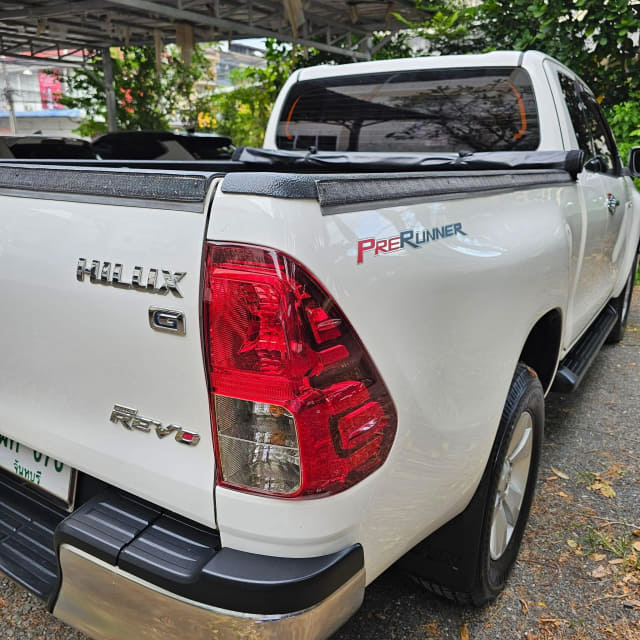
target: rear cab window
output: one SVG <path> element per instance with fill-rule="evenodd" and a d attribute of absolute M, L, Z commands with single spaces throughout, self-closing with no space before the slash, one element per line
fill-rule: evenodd
<path fill-rule="evenodd" d="M 540 129 L 536 103 L 530 77 L 524 69 L 517 68 L 493 68 L 412 70 L 301 81 L 293 86 L 282 109 L 277 131 L 277 147 L 288 150 L 306 150 L 313 148 L 323 151 L 406 152 L 525 151 L 537 149 L 540 141 Z"/>

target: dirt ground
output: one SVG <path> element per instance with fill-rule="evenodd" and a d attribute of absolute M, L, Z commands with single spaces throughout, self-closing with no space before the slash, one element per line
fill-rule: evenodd
<path fill-rule="evenodd" d="M 504 593 L 493 604 L 482 609 L 459 607 L 423 592 L 401 572 L 393 567 L 368 587 L 363 607 L 331 640 L 640 640 L 640 290 L 636 289 L 627 333 L 622 344 L 604 347 L 579 390 L 570 396 L 550 395 L 547 400 L 546 435 L 537 494 L 517 564 Z M 46 612 L 41 602 L 4 578 L 0 578 L 0 637 L 21 640 L 85 640 L 82 635 L 60 623 Z"/>

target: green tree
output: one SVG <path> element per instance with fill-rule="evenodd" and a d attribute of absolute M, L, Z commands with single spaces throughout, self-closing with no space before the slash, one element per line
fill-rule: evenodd
<path fill-rule="evenodd" d="M 122 130 L 154 129 L 167 130 L 172 117 L 192 128 L 197 122 L 198 102 L 191 99 L 195 82 L 209 73 L 209 63 L 199 47 L 195 48 L 190 66 L 185 65 L 176 47 L 172 46 L 165 49 L 162 56 L 160 74 L 156 69 L 155 49 L 151 47 L 128 47 L 111 50 L 116 101 L 116 116 L 118 128 Z M 107 131 L 106 106 L 102 57 L 95 56 L 86 68 L 78 70 L 67 82 L 67 90 L 60 101 L 68 107 L 85 109 L 86 115 L 76 132 L 81 135 L 91 137 Z"/>
<path fill-rule="evenodd" d="M 264 136 L 264 132 L 272 105 L 281 87 L 294 69 L 294 58 L 291 54 L 291 48 L 286 44 L 271 39 L 266 41 L 266 67 L 248 67 L 231 72 L 232 85 L 231 89 L 223 88 L 218 90 L 209 98 L 208 105 L 201 105 L 200 120 L 200 128 L 214 131 L 223 135 L 230 136 L 236 145 L 261 146 Z"/>
<path fill-rule="evenodd" d="M 579 74 L 592 89 L 606 109 L 626 101 L 640 89 L 640 57 L 634 39 L 640 30 L 640 5 L 633 0 L 577 0 L 571 4 L 561 0 L 484 0 L 477 10 L 476 15 L 480 31 L 484 34 L 486 47 L 492 49 L 504 48 L 521 50 L 538 49 L 553 56 Z"/>

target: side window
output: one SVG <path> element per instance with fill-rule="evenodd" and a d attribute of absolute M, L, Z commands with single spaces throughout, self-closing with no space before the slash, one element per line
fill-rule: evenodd
<path fill-rule="evenodd" d="M 590 130 L 595 156 L 605 162 L 607 172 L 617 171 L 617 155 L 611 134 L 607 130 L 603 116 L 600 107 L 595 99 L 589 93 L 583 92 L 582 97 L 586 107 L 587 121 Z"/>
<path fill-rule="evenodd" d="M 585 117 L 585 108 L 576 89 L 574 81 L 562 73 L 557 73 L 564 98 L 578 143 L 579 149 L 585 153 L 585 159 L 590 159 L 593 155 L 593 151 Z"/>
<path fill-rule="evenodd" d="M 604 173 L 618 171 L 617 156 L 612 138 L 606 128 L 599 106 L 593 97 L 581 88 L 579 84 L 569 77 L 562 73 L 558 73 L 560 84 L 577 140 L 579 148 L 585 153 L 585 167 L 590 170 Z"/>

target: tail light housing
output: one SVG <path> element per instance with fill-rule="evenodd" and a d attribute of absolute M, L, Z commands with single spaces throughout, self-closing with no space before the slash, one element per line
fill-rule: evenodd
<path fill-rule="evenodd" d="M 395 435 L 397 420 L 395 409 L 385 385 L 355 331 L 333 299 L 306 269 L 284 253 L 260 247 L 221 243 L 207 244 L 204 306 L 205 346 L 219 484 L 246 491 L 284 497 L 299 497 L 341 492 L 366 477 L 385 462 Z"/>

